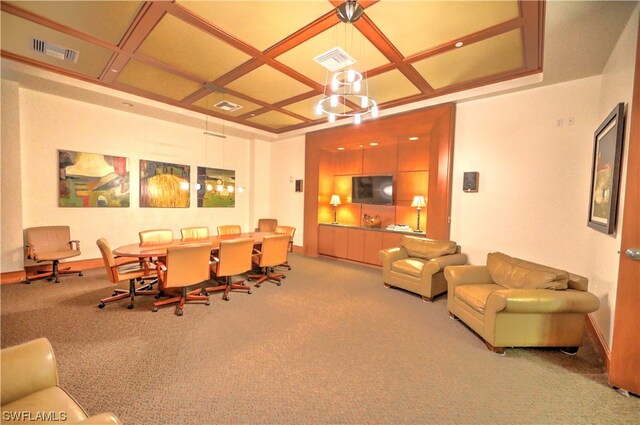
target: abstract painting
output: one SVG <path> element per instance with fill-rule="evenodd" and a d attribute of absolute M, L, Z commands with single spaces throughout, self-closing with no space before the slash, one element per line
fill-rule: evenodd
<path fill-rule="evenodd" d="M 59 207 L 130 207 L 128 158 L 93 153 L 59 150 Z"/>
<path fill-rule="evenodd" d="M 188 208 L 190 204 L 190 166 L 154 161 L 140 160 L 140 207 L 175 208 Z"/>
<path fill-rule="evenodd" d="M 235 170 L 227 170 L 202 167 L 198 167 L 197 182 L 197 197 L 198 207 L 234 207 L 236 190 L 235 183 Z"/>

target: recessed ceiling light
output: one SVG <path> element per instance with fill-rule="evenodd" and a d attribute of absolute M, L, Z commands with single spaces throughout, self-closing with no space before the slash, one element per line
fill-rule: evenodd
<path fill-rule="evenodd" d="M 418 137 L 414 136 L 410 137 L 409 136 L 408 140 L 413 141 L 415 141 L 419 139 Z"/>
<path fill-rule="evenodd" d="M 378 142 L 372 142 L 368 144 L 371 146 L 378 146 Z"/>
<path fill-rule="evenodd" d="M 461 41 L 455 43 L 455 47 L 457 47 L 458 48 L 463 46 L 465 44 Z"/>
<path fill-rule="evenodd" d="M 336 149 L 341 151 L 346 149 L 343 147 L 339 147 Z"/>

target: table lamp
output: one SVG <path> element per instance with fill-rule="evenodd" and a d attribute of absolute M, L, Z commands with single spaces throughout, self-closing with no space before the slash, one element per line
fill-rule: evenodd
<path fill-rule="evenodd" d="M 334 219 L 332 224 L 338 224 L 337 221 L 337 205 L 341 204 L 339 195 L 332 195 L 329 203 L 333 206 L 334 210 Z"/>
<path fill-rule="evenodd" d="M 421 208 L 426 206 L 426 204 L 424 196 L 414 196 L 411 206 L 412 207 L 417 207 L 417 226 L 415 230 L 415 232 L 423 232 L 420 228 L 420 214 Z"/>

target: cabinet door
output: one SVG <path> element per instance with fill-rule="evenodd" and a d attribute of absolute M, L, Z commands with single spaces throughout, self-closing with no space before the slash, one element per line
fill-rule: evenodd
<path fill-rule="evenodd" d="M 331 226 L 319 225 L 318 230 L 318 253 L 324 255 L 335 256 L 334 241 L 334 227 Z"/>
<path fill-rule="evenodd" d="M 348 255 L 347 257 L 349 260 L 363 262 L 364 238 L 365 231 L 358 229 L 349 229 L 348 240 Z"/>
<path fill-rule="evenodd" d="M 348 258 L 348 249 L 349 233 L 350 229 L 337 227 L 334 227 L 333 241 L 334 249 L 334 256 L 340 258 Z"/>
<path fill-rule="evenodd" d="M 382 264 L 379 258 L 378 253 L 382 248 L 383 242 L 383 232 L 377 231 L 365 231 L 364 236 L 364 250 L 363 261 L 367 263 L 381 266 Z"/>

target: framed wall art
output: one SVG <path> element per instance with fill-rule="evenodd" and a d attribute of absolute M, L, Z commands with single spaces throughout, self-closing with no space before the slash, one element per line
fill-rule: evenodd
<path fill-rule="evenodd" d="M 606 234 L 614 233 L 617 211 L 617 207 L 624 132 L 624 103 L 619 103 L 596 130 L 594 136 L 594 149 L 592 165 L 588 226 Z"/>
<path fill-rule="evenodd" d="M 154 161 L 144 160 L 140 160 L 140 207 L 173 208 L 188 208 L 190 205 L 190 166 Z"/>
<path fill-rule="evenodd" d="M 228 170 L 202 167 L 198 167 L 197 172 L 197 199 L 198 207 L 235 207 L 236 187 L 235 170 Z"/>
<path fill-rule="evenodd" d="M 58 173 L 59 183 L 58 188 L 59 194 L 58 198 L 60 207 L 130 207 L 128 158 L 116 156 L 66 150 L 58 150 Z"/>

